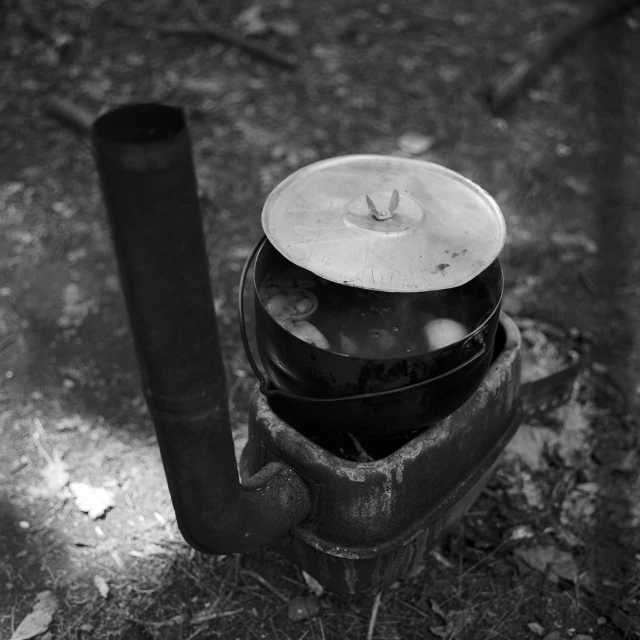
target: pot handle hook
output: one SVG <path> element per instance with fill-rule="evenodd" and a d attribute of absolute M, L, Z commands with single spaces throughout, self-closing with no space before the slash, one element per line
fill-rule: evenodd
<path fill-rule="evenodd" d="M 244 308 L 244 295 L 247 276 L 250 268 L 257 254 L 263 246 L 268 238 L 264 235 L 256 244 L 247 258 L 243 267 L 240 278 L 238 300 L 238 316 L 242 343 L 246 356 L 253 371 L 259 381 L 260 390 L 263 395 L 267 395 L 269 391 L 269 382 L 260 369 L 254 357 L 249 343 L 246 326 L 246 322 Z"/>

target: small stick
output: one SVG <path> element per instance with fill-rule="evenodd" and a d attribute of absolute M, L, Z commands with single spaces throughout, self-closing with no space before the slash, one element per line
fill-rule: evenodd
<path fill-rule="evenodd" d="M 19 0 L 18 5 L 26 17 L 26 25 L 33 34 L 46 38 L 57 49 L 63 49 L 71 43 L 72 37 L 67 33 L 63 33 L 53 25 L 47 24 L 44 19 L 40 10 L 39 2 L 32 0 Z"/>
<path fill-rule="evenodd" d="M 123 26 L 139 29 L 149 29 L 161 34 L 191 36 L 209 36 L 222 42 L 242 48 L 254 56 L 279 65 L 289 70 L 296 69 L 298 62 L 294 56 L 284 55 L 268 47 L 251 42 L 246 39 L 222 29 L 208 22 L 199 26 L 173 26 L 157 23 L 149 23 L 145 21 L 119 15 L 112 13 L 114 21 Z"/>
<path fill-rule="evenodd" d="M 600 0 L 579 13 L 578 15 L 557 27 L 540 43 L 531 47 L 512 65 L 507 69 L 495 75 L 490 82 L 486 91 L 486 98 L 492 111 L 496 113 L 500 112 L 512 102 L 518 93 L 528 82 L 532 77 L 534 73 L 540 71 L 555 58 L 566 47 L 578 39 L 590 28 L 613 18 L 627 10 L 631 7 L 635 0 Z"/>
<path fill-rule="evenodd" d="M 372 640 L 373 638 L 375 626 L 379 609 L 381 602 L 382 592 L 378 592 L 375 597 L 374 602 L 372 608 L 370 619 L 367 633 L 366 640 Z"/>
<path fill-rule="evenodd" d="M 95 118 L 93 114 L 87 110 L 75 104 L 68 99 L 58 94 L 54 94 L 46 98 L 43 105 L 47 113 L 64 123 L 72 127 L 82 134 L 89 134 Z"/>
<path fill-rule="evenodd" d="M 268 581 L 255 571 L 249 570 L 244 570 L 240 573 L 252 577 L 269 590 L 281 600 L 286 603 L 289 602 L 288 598 L 281 593 L 272 585 Z"/>
<path fill-rule="evenodd" d="M 40 441 L 40 433 L 36 431 L 31 434 L 36 444 L 39 451 L 49 465 L 55 465 L 54 461 L 48 453 Z M 34 422 L 37 421 L 36 426 L 42 429 L 42 426 L 39 420 L 35 417 Z"/>
<path fill-rule="evenodd" d="M 148 628 L 157 629 L 182 624 L 190 625 L 199 624 L 213 619 L 235 615 L 243 611 L 243 609 L 236 609 L 225 611 L 202 611 L 191 616 L 185 613 L 176 615 L 162 621 L 149 621 L 127 616 L 127 620 L 144 626 Z"/>
<path fill-rule="evenodd" d="M 370 462 L 374 460 L 374 459 L 366 450 L 361 443 L 352 432 L 348 432 L 348 436 L 351 440 L 355 447 L 357 452 L 357 462 Z"/>

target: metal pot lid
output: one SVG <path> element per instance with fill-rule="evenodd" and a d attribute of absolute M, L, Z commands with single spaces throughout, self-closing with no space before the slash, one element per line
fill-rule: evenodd
<path fill-rule="evenodd" d="M 276 187 L 266 200 L 262 214 L 263 228 L 270 242 L 289 261 L 327 280 L 364 289 L 394 292 L 419 292 L 446 289 L 462 285 L 478 275 L 496 259 L 505 243 L 506 229 L 504 218 L 496 202 L 482 188 L 454 171 L 430 162 L 382 155 L 350 155 L 317 162 L 295 172 Z"/>

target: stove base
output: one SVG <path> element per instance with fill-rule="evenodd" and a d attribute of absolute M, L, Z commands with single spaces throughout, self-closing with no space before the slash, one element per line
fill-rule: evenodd
<path fill-rule="evenodd" d="M 307 482 L 311 490 L 313 508 L 309 517 L 273 546 L 315 578 L 329 591 L 340 594 L 366 593 L 384 588 L 406 575 L 443 534 L 466 512 L 489 480 L 503 450 L 519 426 L 521 410 L 518 394 L 520 384 L 521 340 L 517 325 L 502 313 L 493 362 L 481 385 L 468 402 L 450 416 L 425 430 L 387 457 L 370 462 L 360 463 L 342 459 L 312 442 L 280 418 L 271 408 L 266 398 L 256 391 L 250 404 L 249 439 L 241 460 L 241 473 L 247 478 L 274 459 L 289 465 Z"/>

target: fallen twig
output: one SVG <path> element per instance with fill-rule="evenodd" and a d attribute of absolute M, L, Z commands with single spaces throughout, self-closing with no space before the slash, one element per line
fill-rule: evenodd
<path fill-rule="evenodd" d="M 224 30 L 208 21 L 197 26 L 174 26 L 158 23 L 151 23 L 145 20 L 127 17 L 112 12 L 112 19 L 120 25 L 136 29 L 149 29 L 160 34 L 190 36 L 207 36 L 228 44 L 236 46 L 259 58 L 276 64 L 289 70 L 297 68 L 298 61 L 294 56 L 282 54 L 268 47 L 250 41 L 242 37 Z"/>
<path fill-rule="evenodd" d="M 514 63 L 507 69 L 495 75 L 489 83 L 486 92 L 487 102 L 494 113 L 498 113 L 507 107 L 532 78 L 535 73 L 539 73 L 543 68 L 557 57 L 561 51 L 578 39 L 585 32 L 592 27 L 614 18 L 630 8 L 636 0 L 601 0 L 559 26 L 540 42 L 530 48 Z"/>
<path fill-rule="evenodd" d="M 94 120 L 94 115 L 88 111 L 60 95 L 55 94 L 46 98 L 43 105 L 47 113 L 59 120 L 64 124 L 69 125 L 78 131 L 83 134 L 88 134 L 91 130 Z"/>
<path fill-rule="evenodd" d="M 51 544 L 43 550 L 34 555 L 27 558 L 24 564 L 25 568 L 42 559 L 53 551 L 66 544 L 67 544 L 65 540 L 57 540 Z"/>
<path fill-rule="evenodd" d="M 355 448 L 357 453 L 354 457 L 356 462 L 370 462 L 374 460 L 374 459 L 366 450 L 360 441 L 356 437 L 355 435 L 348 431 L 348 436 L 351 440 Z"/>
<path fill-rule="evenodd" d="M 375 626 L 380 605 L 381 604 L 382 592 L 378 592 L 375 597 L 373 604 L 367 633 L 366 640 L 372 640 L 374 634 Z"/>
<path fill-rule="evenodd" d="M 288 603 L 289 599 L 277 590 L 275 587 L 259 574 L 257 572 L 250 570 L 244 570 L 240 573 L 249 576 L 253 578 L 261 584 L 268 589 L 281 600 L 286 603 Z"/>
<path fill-rule="evenodd" d="M 47 524 L 53 517 L 59 509 L 65 505 L 65 500 L 61 500 L 54 505 L 36 524 L 32 525 L 29 529 L 29 533 L 33 533 L 35 532 Z"/>
<path fill-rule="evenodd" d="M 209 611 L 205 610 L 191 616 L 185 613 L 176 615 L 162 621 L 148 621 L 132 617 L 126 617 L 128 621 L 133 622 L 148 628 L 158 629 L 181 624 L 189 625 L 200 624 L 204 622 L 218 618 L 231 616 L 242 612 L 243 608 L 225 611 Z"/>
<path fill-rule="evenodd" d="M 0 352 L 3 351 L 19 339 L 19 335 L 13 334 L 0 339 Z"/>
<path fill-rule="evenodd" d="M 53 25 L 46 22 L 41 13 L 39 3 L 29 0 L 19 0 L 18 6 L 22 11 L 26 19 L 26 24 L 29 30 L 34 34 L 48 40 L 57 50 L 62 50 L 68 47 L 72 41 L 72 37 L 67 33 L 62 32 Z"/>
<path fill-rule="evenodd" d="M 81 624 L 83 620 L 92 617 L 106 605 L 107 601 L 103 599 L 94 607 L 95 598 L 94 601 L 88 604 L 76 618 L 71 623 L 62 634 L 57 636 L 57 640 L 64 640 Z"/>

